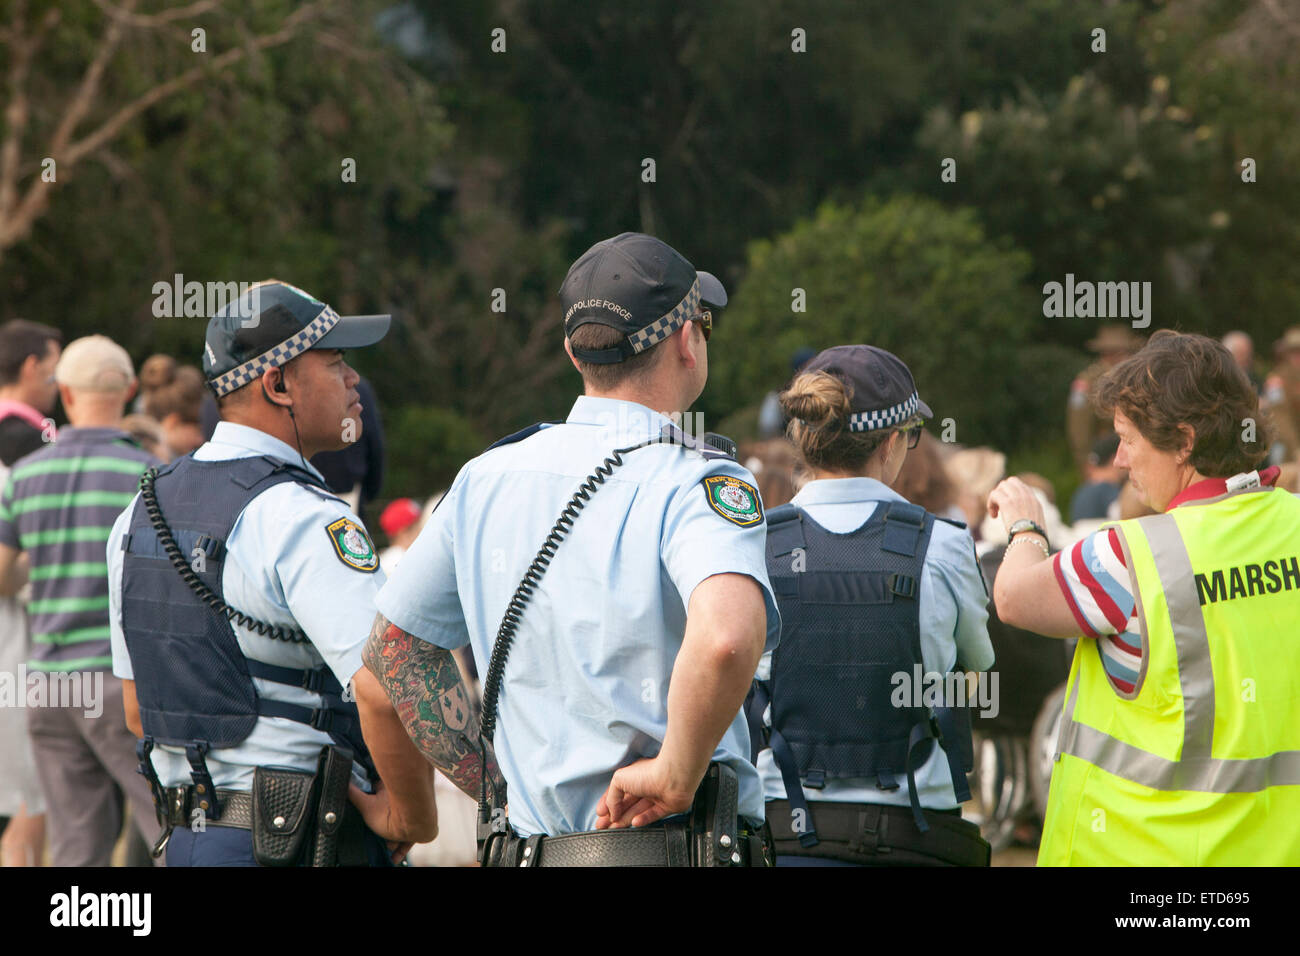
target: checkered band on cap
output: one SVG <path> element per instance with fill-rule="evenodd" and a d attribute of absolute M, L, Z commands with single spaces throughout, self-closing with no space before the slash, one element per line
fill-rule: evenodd
<path fill-rule="evenodd" d="M 683 300 L 668 313 L 628 337 L 633 353 L 637 354 L 657 344 L 671 335 L 688 320 L 697 313 L 701 298 L 700 284 L 697 277 Z"/>
<path fill-rule="evenodd" d="M 315 319 L 294 335 L 265 352 L 214 379 L 209 383 L 219 398 L 259 378 L 268 369 L 282 366 L 312 347 L 338 323 L 341 317 L 327 304 Z"/>
<path fill-rule="evenodd" d="M 919 395 L 914 391 L 911 396 L 903 402 L 885 409 L 866 412 L 854 413 L 849 416 L 849 430 L 855 432 L 864 432 L 885 429 L 904 422 L 918 411 L 919 403 Z"/>

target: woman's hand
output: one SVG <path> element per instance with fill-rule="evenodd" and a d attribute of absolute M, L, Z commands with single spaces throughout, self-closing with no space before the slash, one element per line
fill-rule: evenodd
<path fill-rule="evenodd" d="M 999 483 L 989 495 L 988 510 L 992 517 L 1001 519 L 1005 530 L 1009 533 L 1011 527 L 1016 521 L 1028 518 L 1044 528 L 1046 521 L 1044 510 L 1034 490 L 1019 478 L 1010 477 Z"/>

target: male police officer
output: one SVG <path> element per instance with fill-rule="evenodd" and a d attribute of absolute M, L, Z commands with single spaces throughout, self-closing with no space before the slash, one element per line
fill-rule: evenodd
<path fill-rule="evenodd" d="M 114 673 L 124 679 L 127 723 L 141 739 L 138 754 L 171 838 L 164 836 L 168 865 L 388 864 L 384 843 L 348 807 L 349 776 L 370 789 L 380 774 L 423 798 L 401 830 L 386 822 L 381 836 L 396 841 L 428 840 L 436 831 L 431 770 L 396 723 L 370 726 L 363 741 L 355 705 L 345 687 L 362 665 L 359 632 L 373 615 L 373 597 L 384 580 L 374 549 L 360 521 L 327 488 L 307 459 L 319 451 L 341 447 L 359 425 L 358 376 L 344 361 L 341 349 L 371 345 L 386 333 L 390 316 L 344 316 L 291 285 L 261 282 L 209 321 L 203 365 L 223 416 L 210 442 L 143 481 L 141 494 L 116 521 L 108 548 Z M 365 797 L 359 787 L 353 799 L 386 806 L 384 789 Z"/>
<path fill-rule="evenodd" d="M 765 570 L 763 508 L 750 474 L 725 455 L 685 435 L 660 410 L 686 410 L 705 386 L 711 315 L 700 303 L 726 303 L 722 285 L 656 238 L 627 233 L 592 246 L 571 268 L 561 290 L 568 352 L 586 385 L 565 423 L 527 428 L 466 465 L 377 599 L 379 611 L 365 655 L 375 680 L 357 676 L 361 712 L 396 707 L 420 748 L 465 791 L 480 797 L 479 742 L 467 722 L 461 678 L 449 651 L 469 643 L 485 683 L 485 729 L 490 731 L 499 689 L 500 732 L 492 739 L 508 789 L 509 824 L 498 818 L 484 854 L 489 865 L 763 865 L 762 796 L 756 771 L 747 758 L 748 732 L 740 712 L 753 667 L 779 634 L 779 620 Z M 497 781 L 494 810 L 507 801 Z"/>

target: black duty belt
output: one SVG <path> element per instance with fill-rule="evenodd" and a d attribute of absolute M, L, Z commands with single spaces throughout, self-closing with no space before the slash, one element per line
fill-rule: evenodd
<path fill-rule="evenodd" d="M 905 806 L 825 801 L 809 802 L 809 812 L 814 816 L 818 842 L 810 847 L 803 846 L 794 825 L 795 818 L 788 800 L 771 800 L 765 805 L 777 856 L 813 856 L 874 865 L 933 865 L 986 866 L 990 865 L 991 847 L 980 835 L 978 826 L 961 818 L 959 812 L 923 810 L 930 831 L 922 833 L 917 829 L 911 809 Z"/>
<path fill-rule="evenodd" d="M 598 830 L 553 836 L 518 837 L 508 827 L 485 838 L 481 858 L 485 866 L 564 867 L 584 866 L 701 867 L 771 866 L 770 842 L 766 824 L 757 832 L 745 828 L 738 814 L 739 782 L 734 769 L 717 761 L 708 766 L 688 813 L 647 827 Z"/>
<path fill-rule="evenodd" d="M 195 786 L 169 788 L 165 789 L 164 825 L 176 827 L 189 827 L 195 811 L 203 812 L 204 825 L 246 829 L 252 829 L 252 797 L 250 792 L 218 789 L 214 792 L 220 804 L 220 819 L 214 819 L 210 811 L 209 801 L 207 793 L 200 794 Z"/>
<path fill-rule="evenodd" d="M 500 861 L 493 865 L 528 867 L 684 867 L 691 866 L 691 837 L 686 822 L 671 822 L 647 827 L 593 831 L 556 836 L 513 837 L 505 841 Z M 741 830 L 735 840 L 724 834 L 720 837 L 714 850 L 715 866 L 751 866 L 751 860 L 762 860 L 761 835 Z"/>

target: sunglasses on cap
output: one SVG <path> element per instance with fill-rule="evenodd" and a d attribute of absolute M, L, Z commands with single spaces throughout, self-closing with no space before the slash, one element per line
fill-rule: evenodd
<path fill-rule="evenodd" d="M 689 321 L 700 323 L 701 329 L 706 343 L 710 340 L 712 328 L 712 316 L 711 311 L 705 310 L 692 317 Z"/>

